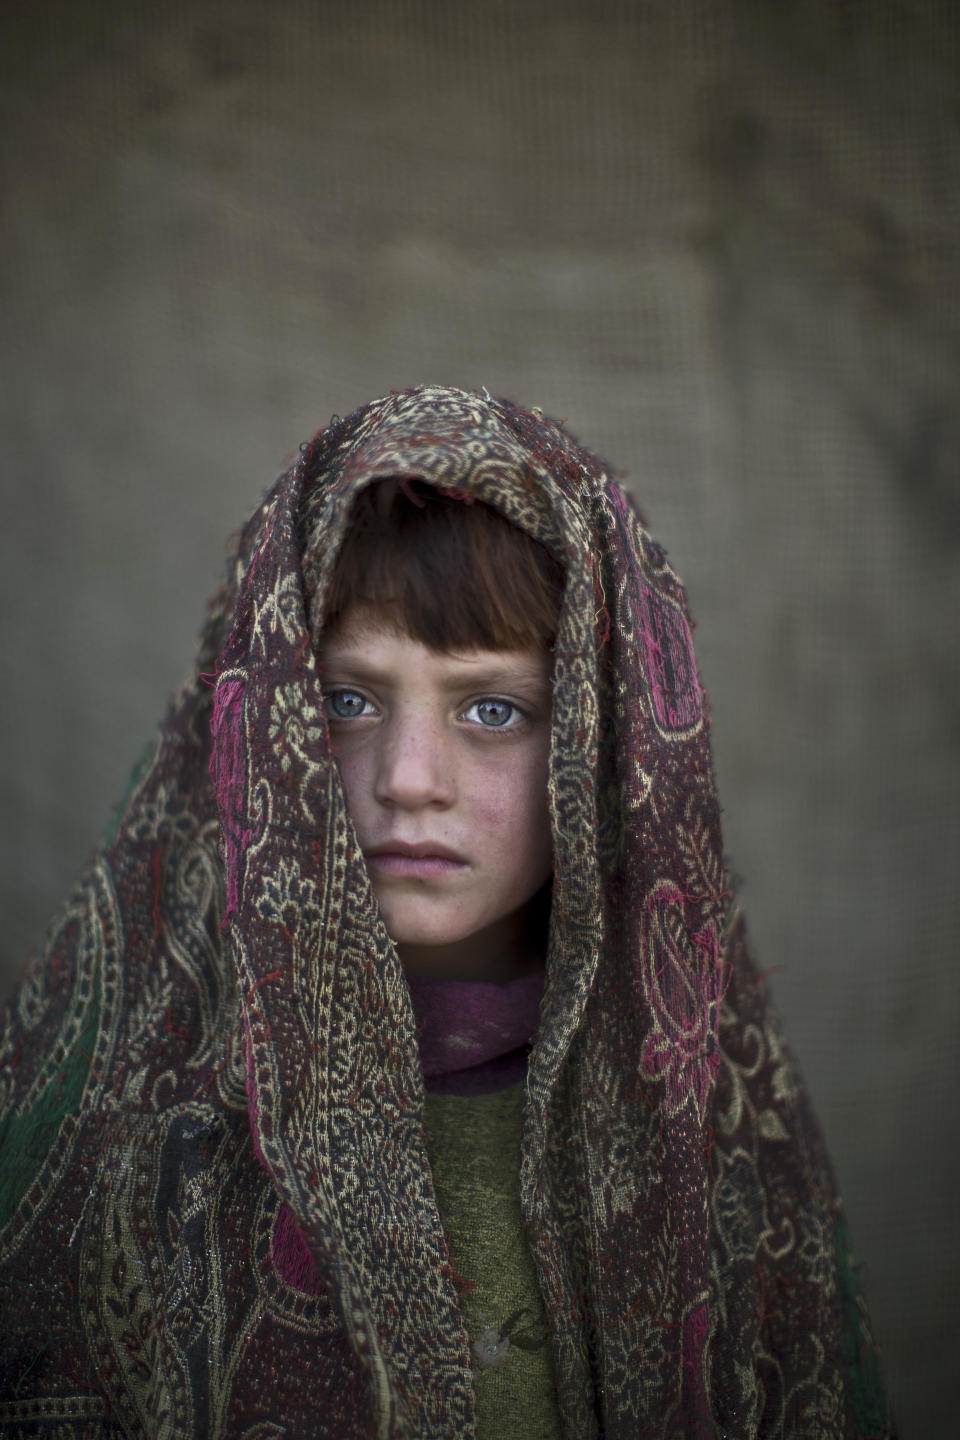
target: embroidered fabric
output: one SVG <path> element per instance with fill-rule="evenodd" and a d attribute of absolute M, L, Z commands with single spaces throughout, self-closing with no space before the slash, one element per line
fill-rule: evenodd
<path fill-rule="evenodd" d="M 566 586 L 554 654 L 550 794 L 554 871 L 546 978 L 523 1088 L 519 1207 L 547 1323 L 558 1411 L 566 1437 L 889 1437 L 892 1431 L 829 1162 L 799 1074 L 778 1033 L 727 882 L 704 706 L 681 582 L 606 468 L 554 422 L 505 400 L 432 385 L 390 395 L 319 431 L 248 523 L 208 620 L 193 673 L 174 702 L 107 844 L 51 929 L 48 948 L 0 1019 L 0 1422 L 13 1428 L 62 1423 L 116 1435 L 465 1440 L 477 1432 L 472 1357 L 425 1146 L 423 1075 L 412 996 L 374 898 L 329 747 L 312 636 L 356 493 L 381 478 L 409 476 L 490 505 L 564 559 Z"/>
<path fill-rule="evenodd" d="M 431 1093 L 468 1095 L 497 1090 L 521 1081 L 525 1075 L 530 1043 L 537 1024 L 545 977 L 540 971 L 503 985 L 472 981 L 428 979 L 412 975 L 407 977 L 417 1028 L 420 1056 L 427 1091 Z"/>

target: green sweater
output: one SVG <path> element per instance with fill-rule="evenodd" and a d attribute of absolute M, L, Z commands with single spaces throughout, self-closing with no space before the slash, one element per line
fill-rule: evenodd
<path fill-rule="evenodd" d="M 497 1092 L 472 1096 L 427 1094 L 425 1114 L 427 1146 L 439 1208 L 461 1290 L 461 1308 L 473 1353 L 478 1440 L 558 1440 L 561 1435 L 554 1383 L 553 1360 L 542 1300 L 522 1222 L 519 1197 L 520 1120 L 524 1087 L 516 1085 Z"/>

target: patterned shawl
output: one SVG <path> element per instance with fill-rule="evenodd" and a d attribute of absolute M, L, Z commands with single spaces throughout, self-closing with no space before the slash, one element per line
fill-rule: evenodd
<path fill-rule="evenodd" d="M 423 1081 L 409 990 L 371 890 L 330 754 L 311 636 L 354 496 L 376 478 L 407 475 L 488 503 L 563 558 L 568 576 L 556 644 L 549 791 L 556 861 L 546 985 L 527 1073 L 520 1185 L 527 1234 L 549 1319 L 565 1437 L 887 1436 L 892 1433 L 846 1246 L 842 1211 L 810 1103 L 771 1018 L 726 879 L 704 704 L 680 581 L 602 465 L 541 413 L 455 389 L 423 387 L 379 400 L 319 432 L 253 515 L 209 619 L 194 673 L 172 704 L 152 754 L 119 812 L 114 834 L 54 925 L 47 950 L 0 1021 L 0 1305 L 0 1419 L 14 1435 L 313 1437 L 460 1440 L 475 1433 L 470 1354 L 423 1143 Z"/>

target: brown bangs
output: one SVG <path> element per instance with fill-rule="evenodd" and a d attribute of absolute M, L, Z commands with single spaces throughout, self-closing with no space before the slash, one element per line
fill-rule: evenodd
<path fill-rule="evenodd" d="M 331 628 L 354 606 L 376 607 L 387 622 L 434 650 L 451 652 L 474 649 L 549 649 L 554 641 L 564 582 L 563 567 L 544 547 L 484 503 L 452 496 L 421 481 L 388 480 L 369 485 L 357 498 L 332 577 L 323 618 L 324 629 Z"/>

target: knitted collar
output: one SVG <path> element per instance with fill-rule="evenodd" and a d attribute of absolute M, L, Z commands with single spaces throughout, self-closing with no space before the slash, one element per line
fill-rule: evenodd
<path fill-rule="evenodd" d="M 499 1090 L 524 1078 L 530 1042 L 538 1021 L 544 978 L 542 970 L 503 985 L 488 982 L 426 979 L 415 976 L 407 976 L 417 1026 L 421 1060 L 427 1092 L 466 1095 Z"/>

